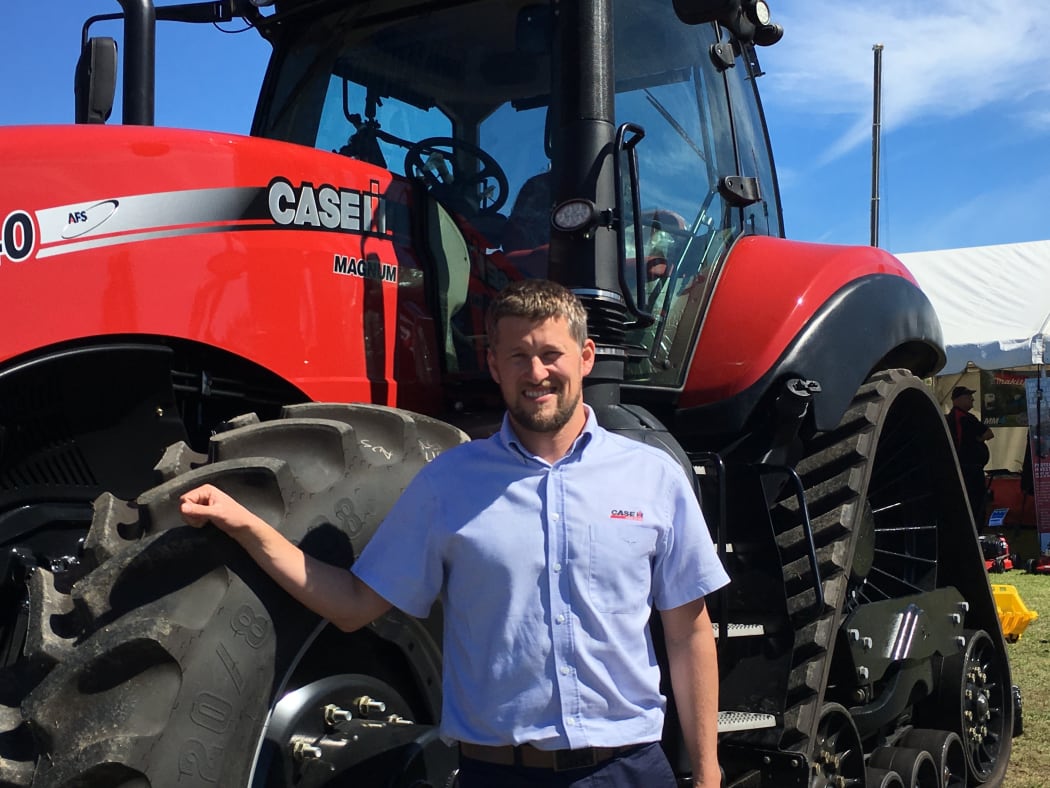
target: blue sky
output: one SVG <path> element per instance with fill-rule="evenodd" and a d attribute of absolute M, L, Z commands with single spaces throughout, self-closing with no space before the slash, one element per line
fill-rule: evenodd
<path fill-rule="evenodd" d="M 763 95 L 778 165 L 789 235 L 832 242 L 867 243 L 870 233 L 873 43 L 883 43 L 881 209 L 880 246 L 902 252 L 1049 239 L 1046 202 L 1050 196 L 1050 65 L 1050 19 L 1043 4 L 1012 4 L 1008 15 L 979 0 L 942 0 L 933 4 L 905 0 L 881 0 L 877 3 L 843 3 L 839 0 L 808 0 L 804 3 L 779 1 L 770 5 L 787 32 L 780 44 L 759 53 L 764 68 Z"/>
<path fill-rule="evenodd" d="M 770 0 L 773 16 L 787 30 L 781 43 L 758 52 L 766 75 L 760 81 L 780 179 L 788 236 L 802 240 L 867 245 L 870 236 L 873 43 L 883 43 L 880 245 L 896 253 L 1050 239 L 1050 80 L 1050 16 L 1040 4 L 1011 4 L 1009 15 L 994 15 L 983 0 L 943 0 L 937 3 L 891 0 L 862 4 L 828 0 Z M 157 124 L 247 133 L 269 47 L 255 32 L 223 33 L 210 26 L 166 24 L 158 32 Z M 0 125 L 71 122 L 73 114 L 72 80 L 84 18 L 120 10 L 115 0 L 49 0 L 46 12 L 36 3 L 11 2 L 4 15 L 5 44 L 0 63 Z M 108 34 L 119 37 L 119 24 L 109 23 Z"/>

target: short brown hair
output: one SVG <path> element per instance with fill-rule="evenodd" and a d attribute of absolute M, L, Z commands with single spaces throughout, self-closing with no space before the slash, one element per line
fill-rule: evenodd
<path fill-rule="evenodd" d="M 490 347 L 496 343 L 498 321 L 506 317 L 519 317 L 534 321 L 561 318 L 567 319 L 570 335 L 582 347 L 587 337 L 587 323 L 586 312 L 576 295 L 560 284 L 544 279 L 526 279 L 513 282 L 500 291 L 490 303 L 486 314 L 486 328 Z"/>

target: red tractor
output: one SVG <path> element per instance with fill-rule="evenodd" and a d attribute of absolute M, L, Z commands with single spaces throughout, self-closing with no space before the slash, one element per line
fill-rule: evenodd
<path fill-rule="evenodd" d="M 1001 785 L 1020 708 L 976 534 L 943 418 L 921 380 L 943 364 L 940 328 L 930 304 L 902 264 L 882 250 L 787 241 L 758 92 L 758 50 L 782 36 L 764 0 L 283 0 L 264 10 L 240 0 L 154 7 L 151 0 L 120 0 L 122 12 L 89 19 L 77 74 L 76 126 L 0 128 L 0 538 L 5 549 L 0 564 L 0 786 L 449 786 L 457 756 L 438 736 L 441 610 L 420 621 L 395 612 L 349 636 L 307 613 L 259 573 L 221 533 L 183 528 L 176 506 L 180 492 L 208 480 L 231 491 L 313 553 L 348 566 L 416 470 L 447 446 L 496 430 L 503 408 L 484 366 L 483 315 L 490 296 L 514 278 L 546 276 L 572 287 L 586 305 L 599 359 L 584 395 L 605 426 L 667 448 L 693 477 L 732 583 L 709 601 L 720 638 L 720 757 L 728 786 Z M 152 127 L 156 21 L 223 22 L 237 16 L 273 45 L 250 136 Z M 124 18 L 122 65 L 113 39 L 88 36 L 96 20 Z M 672 709 L 663 742 L 684 780 L 688 774 Z M 123 70 L 123 124 L 108 124 L 117 71 Z"/>

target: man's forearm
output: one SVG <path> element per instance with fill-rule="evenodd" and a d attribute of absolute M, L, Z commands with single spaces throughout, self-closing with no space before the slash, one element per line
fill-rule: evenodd
<path fill-rule="evenodd" d="M 218 489 L 207 485 L 183 495 L 182 512 L 188 523 L 198 527 L 211 523 L 235 540 L 278 585 L 304 605 L 345 631 L 358 629 L 388 610 L 391 605 L 345 568 L 333 566 L 306 554 L 269 524 Z"/>
<path fill-rule="evenodd" d="M 709 616 L 705 605 L 693 618 L 692 623 L 688 624 L 689 614 L 685 606 L 674 611 L 665 611 L 663 617 L 672 686 L 685 744 L 693 770 L 694 785 L 700 788 L 717 788 L 721 781 L 717 749 L 718 683 L 717 654 Z M 668 630 L 669 616 L 673 627 Z M 675 622 L 675 615 L 681 620 Z"/>
<path fill-rule="evenodd" d="M 265 528 L 251 534 L 238 533 L 234 538 L 275 582 L 305 606 L 345 631 L 354 631 L 375 618 L 365 597 L 370 590 L 346 568 L 333 566 L 308 555 L 270 526 L 263 524 Z"/>

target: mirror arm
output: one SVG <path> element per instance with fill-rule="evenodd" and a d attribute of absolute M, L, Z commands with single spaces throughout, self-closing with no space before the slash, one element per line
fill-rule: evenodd
<path fill-rule="evenodd" d="M 645 289 L 646 277 L 642 230 L 638 166 L 636 146 L 645 136 L 644 127 L 628 122 L 621 125 L 616 129 L 614 167 L 616 194 L 616 212 L 618 228 L 621 238 L 618 248 L 618 270 L 621 289 L 629 312 L 635 319 L 631 327 L 644 328 L 655 322 L 652 313 L 641 306 L 639 300 Z M 625 240 L 627 232 L 625 219 L 627 207 L 624 203 L 624 164 L 622 154 L 626 154 L 627 171 L 626 175 L 629 188 L 630 210 L 634 244 L 635 270 L 635 281 L 630 283 L 627 267 L 627 253 Z"/>

